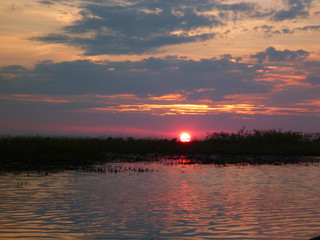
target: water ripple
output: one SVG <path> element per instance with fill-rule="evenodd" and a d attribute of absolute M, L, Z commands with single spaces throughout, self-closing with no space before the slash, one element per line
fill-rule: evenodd
<path fill-rule="evenodd" d="M 277 166 L 264 165 L 258 166 L 238 166 L 216 167 L 212 165 L 188 165 L 149 163 L 118 163 L 117 169 L 144 169 L 145 171 L 130 171 L 95 173 L 74 171 L 43 175 L 35 173 L 9 174 L 0 174 L 0 239 L 160 239 L 291 239 L 308 239 L 320 233 L 320 204 L 319 200 L 320 184 L 319 179 L 320 167 L 299 165 Z"/>

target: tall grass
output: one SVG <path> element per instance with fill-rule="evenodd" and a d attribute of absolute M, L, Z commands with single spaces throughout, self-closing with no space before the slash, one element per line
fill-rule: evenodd
<path fill-rule="evenodd" d="M 218 132 L 208 133 L 204 139 L 200 140 L 196 140 L 189 143 L 182 143 L 174 139 L 136 139 L 131 137 L 125 138 L 109 137 L 103 138 L 81 137 L 59 137 L 37 136 L 0 136 L 0 170 L 9 168 L 24 169 L 64 167 L 65 168 L 90 165 L 99 161 L 107 161 L 106 157 L 106 153 L 123 154 L 146 154 L 150 153 L 161 154 L 187 154 L 191 155 L 204 154 L 254 155 L 259 156 L 268 155 L 293 156 L 320 156 L 320 133 L 307 133 L 276 130 L 255 130 L 249 131 L 241 128 L 238 132 L 234 133 Z"/>
<path fill-rule="evenodd" d="M 208 133 L 204 142 L 206 142 L 207 146 L 211 146 L 217 152 L 237 154 L 259 154 L 263 155 L 267 154 L 276 155 L 320 155 L 320 133 L 308 133 L 278 130 L 274 129 L 270 130 L 256 130 L 248 131 L 243 128 L 236 133 L 228 133 L 222 132 Z"/>

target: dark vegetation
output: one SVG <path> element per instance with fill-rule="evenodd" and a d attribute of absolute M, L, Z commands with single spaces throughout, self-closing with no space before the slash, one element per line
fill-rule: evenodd
<path fill-rule="evenodd" d="M 55 137 L 33 136 L 4 136 L 0 137 L 0 170 L 4 171 L 12 169 L 18 170 L 63 168 L 64 169 L 83 167 L 98 163 L 119 160 L 117 156 L 124 155 L 128 156 L 133 154 L 141 156 L 187 155 L 192 159 L 196 159 L 205 163 L 214 163 L 218 164 L 246 162 L 251 164 L 283 162 L 286 163 L 294 163 L 301 161 L 301 157 L 316 156 L 320 156 L 320 133 L 309 133 L 275 130 L 255 130 L 249 131 L 242 129 L 236 133 L 216 132 L 207 134 L 206 138 L 201 140 L 195 140 L 189 143 L 183 143 L 176 140 L 178 139 L 156 139 L 146 138 L 142 139 L 109 137 L 105 138 L 87 137 Z M 123 157 L 133 161 L 145 160 L 149 157 Z"/>

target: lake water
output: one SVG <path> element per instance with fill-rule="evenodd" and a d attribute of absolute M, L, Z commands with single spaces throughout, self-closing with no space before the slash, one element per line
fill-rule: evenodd
<path fill-rule="evenodd" d="M 320 234 L 320 165 L 292 165 L 276 166 L 272 165 L 246 166 L 232 165 L 224 166 L 193 164 L 177 164 L 165 161 L 146 163 L 113 163 L 99 168 L 100 172 L 68 171 L 50 174 L 26 173 L 1 173 L 0 178 L 0 239 L 161 239 L 308 239 Z"/>

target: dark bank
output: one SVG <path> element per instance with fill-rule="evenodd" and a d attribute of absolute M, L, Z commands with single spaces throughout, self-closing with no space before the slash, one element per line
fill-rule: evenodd
<path fill-rule="evenodd" d="M 159 156 L 168 155 L 187 155 L 189 158 L 202 163 L 214 163 L 218 164 L 235 163 L 264 164 L 276 164 L 283 163 L 283 164 L 313 161 L 311 162 L 319 161 L 320 151 L 320 133 L 306 133 L 289 131 L 273 130 L 254 130 L 250 131 L 242 129 L 235 133 L 218 132 L 208 133 L 204 139 L 199 140 L 195 139 L 187 143 L 181 142 L 176 139 L 138 138 L 129 137 L 125 138 L 115 137 L 64 137 L 42 136 L 0 136 L 0 142 L 1 170 L 12 169 L 23 170 L 45 168 L 69 168 L 85 166 L 103 162 L 114 161 L 116 155 L 118 160 L 120 155 L 136 154 L 141 157 L 130 158 L 130 161 L 153 160 Z"/>

